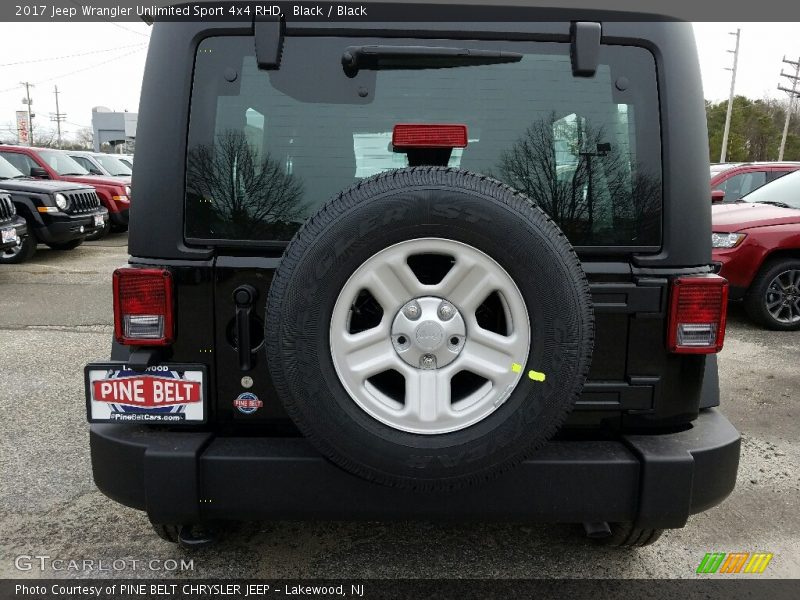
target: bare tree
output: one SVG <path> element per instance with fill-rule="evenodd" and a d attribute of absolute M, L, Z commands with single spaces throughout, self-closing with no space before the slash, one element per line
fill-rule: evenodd
<path fill-rule="evenodd" d="M 294 176 L 286 173 L 281 164 L 267 155 L 261 156 L 249 145 L 243 132 L 232 130 L 217 136 L 213 146 L 199 145 L 189 152 L 187 174 L 189 200 L 196 203 L 193 213 L 203 222 L 211 225 L 216 235 L 244 239 L 281 239 L 295 231 L 299 227 L 303 212 L 303 184 Z"/>
<path fill-rule="evenodd" d="M 92 150 L 93 148 L 93 141 L 94 135 L 92 129 L 88 127 L 84 127 L 79 129 L 76 133 L 75 138 L 76 143 L 81 145 L 83 149 Z"/>
<path fill-rule="evenodd" d="M 653 227 L 659 225 L 661 198 L 661 177 L 647 174 L 641 166 L 632 165 L 629 157 L 620 152 L 619 145 L 608 142 L 603 128 L 595 128 L 579 117 L 572 120 L 558 119 L 554 113 L 531 124 L 513 146 L 501 154 L 497 177 L 522 192 L 549 214 L 574 243 L 616 243 L 617 239 L 627 241 L 649 237 Z M 559 151 L 563 155 L 559 164 Z"/>

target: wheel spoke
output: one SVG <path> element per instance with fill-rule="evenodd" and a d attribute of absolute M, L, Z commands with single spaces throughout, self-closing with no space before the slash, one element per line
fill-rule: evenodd
<path fill-rule="evenodd" d="M 782 304 L 782 299 L 779 297 L 778 299 L 771 301 L 768 299 L 766 303 L 766 305 L 767 309 L 771 311 L 776 307 Z"/>
<path fill-rule="evenodd" d="M 454 265 L 437 287 L 438 295 L 446 298 L 467 315 L 473 313 L 484 299 L 493 291 L 492 287 L 495 282 L 494 275 L 484 264 L 471 259 L 459 257 Z"/>
<path fill-rule="evenodd" d="M 791 311 L 791 319 L 793 322 L 800 319 L 800 297 L 796 297 L 790 305 Z"/>
<path fill-rule="evenodd" d="M 372 332 L 380 328 L 375 328 L 360 334 L 345 336 L 350 338 L 350 344 L 348 349 L 344 350 L 346 366 L 356 379 L 363 381 L 374 375 L 393 367 L 398 366 L 400 362 L 386 334 L 381 334 L 379 339 L 372 339 L 379 337 Z"/>
<path fill-rule="evenodd" d="M 508 373 L 513 362 L 515 362 L 514 351 L 517 341 L 515 336 L 503 336 L 478 327 L 473 327 L 470 331 L 469 337 L 459 358 L 459 367 L 473 372 L 490 380 L 495 380 L 500 376 Z"/>
<path fill-rule="evenodd" d="M 406 391 L 405 396 L 405 408 L 402 416 L 421 423 L 432 423 L 452 415 L 451 398 L 451 383 L 450 378 L 445 372 L 434 370 L 420 370 L 404 369 Z"/>
<path fill-rule="evenodd" d="M 387 262 L 377 266 L 370 272 L 365 284 L 367 288 L 373 295 L 386 313 L 392 313 L 414 296 L 420 295 L 421 285 L 411 269 L 405 262 Z"/>

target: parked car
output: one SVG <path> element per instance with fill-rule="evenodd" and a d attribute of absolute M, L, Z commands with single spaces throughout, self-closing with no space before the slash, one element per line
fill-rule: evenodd
<path fill-rule="evenodd" d="M 765 327 L 778 330 L 800 330 L 800 172 L 795 172 L 755 190 L 734 204 L 714 205 L 712 209 L 712 226 L 713 259 L 718 265 L 722 276 L 730 281 L 730 299 L 743 299 L 748 315 L 755 321 Z"/>
<path fill-rule="evenodd" d="M 90 174 L 115 177 L 125 181 L 129 186 L 131 179 L 131 168 L 121 160 L 118 156 L 105 153 L 101 153 L 65 150 L 63 152 L 72 158 L 87 170 Z"/>
<path fill-rule="evenodd" d="M 94 188 L 103 206 L 107 208 L 109 217 L 104 229 L 86 238 L 91 240 L 103 238 L 109 230 L 120 231 L 127 231 L 129 215 L 131 188 L 126 180 L 112 177 L 92 175 L 83 167 L 61 151 L 23 146 L 0 145 L 0 155 L 12 164 L 25 175 L 40 179 L 48 179 L 90 185 Z"/>
<path fill-rule="evenodd" d="M 710 169 L 711 179 L 712 201 L 731 203 L 736 202 L 746 195 L 758 188 L 787 174 L 800 169 L 800 162 L 752 162 L 750 163 L 728 163 L 712 164 Z"/>
<path fill-rule="evenodd" d="M 133 162 L 134 158 L 132 154 L 120 154 L 115 156 L 117 158 L 131 169 L 133 168 Z"/>
<path fill-rule="evenodd" d="M 522 19 L 494 24 L 494 5 L 478 25 L 433 22 L 365 24 L 304 22 L 299 30 L 275 21 L 154 23 L 138 119 L 137 197 L 129 240 L 130 265 L 113 273 L 115 335 L 111 359 L 86 365 L 85 380 L 94 482 L 112 500 L 146 512 L 158 535 L 173 542 L 196 544 L 209 540 L 209 522 L 261 518 L 511 519 L 582 523 L 588 535 L 610 545 L 644 545 L 722 501 L 735 486 L 741 439 L 720 411 L 715 354 L 723 347 L 728 282 L 712 272 L 710 205 L 695 201 L 708 193 L 706 115 L 692 29 L 689 23 L 603 21 L 603 12 L 574 10 L 561 22 Z"/>
<path fill-rule="evenodd" d="M 0 192 L 0 256 L 9 258 L 15 255 L 19 252 L 19 248 L 24 244 L 28 234 L 25 220 L 17 215 L 15 206 L 9 194 Z"/>
<path fill-rule="evenodd" d="M 36 252 L 37 243 L 41 242 L 56 250 L 71 250 L 77 247 L 92 233 L 103 230 L 108 219 L 108 212 L 101 204 L 94 189 L 89 185 L 58 181 L 48 181 L 35 179 L 23 174 L 4 158 L 0 157 L 0 191 L 9 194 L 18 216 L 24 219 L 28 235 L 21 237 L 20 243 L 5 249 L 0 256 L 0 263 L 19 263 L 31 258 Z"/>

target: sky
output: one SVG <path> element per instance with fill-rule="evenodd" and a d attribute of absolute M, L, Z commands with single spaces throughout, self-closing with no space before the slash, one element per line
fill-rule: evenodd
<path fill-rule="evenodd" d="M 34 128 L 54 128 L 49 115 L 56 112 L 54 86 L 59 89 L 59 112 L 67 114 L 61 130 L 68 138 L 82 127 L 90 127 L 92 106 L 102 106 L 118 111 L 137 111 L 150 27 L 138 22 L 112 23 L 35 23 L 3 24 L 2 39 L 4 50 L 0 55 L 0 136 L 15 128 L 15 111 L 24 109 L 22 80 L 34 83 L 31 93 L 35 113 Z M 779 77 L 783 55 L 795 61 L 800 57 L 800 23 L 694 23 L 706 99 L 717 101 L 728 99 L 731 72 L 724 69 L 732 65 L 733 55 L 726 51 L 734 48 L 735 38 L 728 33 L 741 27 L 740 59 L 735 92 L 752 98 L 774 97 L 783 98 L 786 94 L 777 90 L 778 83 L 789 84 L 789 80 Z"/>

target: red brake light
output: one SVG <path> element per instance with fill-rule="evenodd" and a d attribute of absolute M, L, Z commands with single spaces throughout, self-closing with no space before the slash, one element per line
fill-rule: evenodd
<path fill-rule="evenodd" d="M 463 148 L 467 146 L 467 126 L 459 124 L 396 124 L 393 129 L 392 144 L 395 148 Z"/>
<path fill-rule="evenodd" d="M 716 275 L 683 277 L 672 280 L 669 318 L 668 349 L 676 353 L 716 353 L 722 349 L 724 340 L 726 321 L 728 293 L 728 281 Z"/>
<path fill-rule="evenodd" d="M 173 340 L 173 285 L 171 273 L 164 269 L 149 269 L 121 268 L 113 272 L 113 292 L 115 335 L 118 342 L 127 345 L 139 345 L 158 346 L 169 345 Z"/>

